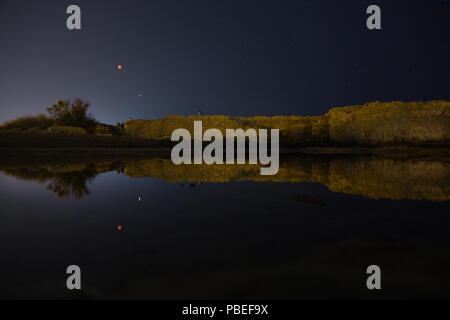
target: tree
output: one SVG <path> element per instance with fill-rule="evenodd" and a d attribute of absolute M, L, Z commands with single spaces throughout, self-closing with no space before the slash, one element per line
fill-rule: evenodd
<path fill-rule="evenodd" d="M 57 103 L 50 107 L 47 107 L 47 111 L 50 115 L 54 121 L 55 126 L 56 125 L 73 126 L 87 128 L 95 126 L 97 122 L 93 116 L 88 111 L 90 104 L 89 102 L 86 102 L 79 98 L 76 98 L 71 105 L 70 100 L 64 100 L 58 99 Z"/>
<path fill-rule="evenodd" d="M 59 125 L 63 125 L 62 121 L 63 122 L 67 121 L 70 116 L 70 100 L 64 100 L 58 99 L 56 104 L 50 107 L 46 108 L 50 116 L 55 122 L 55 124 Z"/>
<path fill-rule="evenodd" d="M 80 126 L 86 128 L 90 127 L 95 126 L 97 122 L 96 121 L 92 114 L 88 113 L 88 110 L 90 106 L 90 102 L 85 102 L 81 99 L 77 97 L 72 104 L 71 115 L 72 119 L 71 119 L 74 126 Z"/>

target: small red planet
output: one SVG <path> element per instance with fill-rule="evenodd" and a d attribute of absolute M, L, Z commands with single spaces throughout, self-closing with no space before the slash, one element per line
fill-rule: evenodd
<path fill-rule="evenodd" d="M 117 228 L 118 231 L 121 231 L 122 229 L 122 225 L 118 225 Z"/>
<path fill-rule="evenodd" d="M 124 67 L 122 65 L 118 65 L 117 68 L 119 70 L 120 70 Z"/>

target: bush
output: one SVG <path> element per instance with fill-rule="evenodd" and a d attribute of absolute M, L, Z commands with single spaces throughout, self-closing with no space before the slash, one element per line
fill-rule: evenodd
<path fill-rule="evenodd" d="M 16 129 L 25 130 L 31 128 L 38 128 L 43 130 L 48 128 L 53 125 L 53 120 L 44 114 L 40 114 L 36 116 L 29 116 L 21 117 L 17 119 L 5 122 L 0 128 L 3 129 Z"/>

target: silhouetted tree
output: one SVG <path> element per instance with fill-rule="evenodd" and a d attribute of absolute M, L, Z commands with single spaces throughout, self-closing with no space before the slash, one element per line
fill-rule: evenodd
<path fill-rule="evenodd" d="M 47 107 L 47 111 L 50 115 L 54 121 L 54 125 L 58 125 L 73 126 L 87 128 L 95 126 L 97 122 L 91 113 L 87 113 L 90 106 L 90 102 L 86 102 L 79 98 L 77 98 L 71 104 L 69 100 L 64 100 L 58 99 L 56 104 L 50 107 Z"/>
<path fill-rule="evenodd" d="M 64 100 L 58 99 L 56 104 L 52 105 L 54 106 L 48 107 L 46 108 L 51 118 L 53 118 L 56 123 L 57 121 L 59 125 L 61 122 L 68 119 L 70 115 L 70 101 L 68 100 Z"/>

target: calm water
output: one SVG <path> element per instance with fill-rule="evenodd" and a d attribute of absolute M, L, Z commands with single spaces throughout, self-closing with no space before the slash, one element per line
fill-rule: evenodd
<path fill-rule="evenodd" d="M 176 167 L 166 159 L 136 159 L 5 163 L 0 165 L 0 198 L 2 209 L 0 214 L 1 284 L 0 290 L 2 298 L 193 298 L 379 298 L 450 297 L 450 184 L 450 163 L 445 159 L 399 159 L 364 157 L 328 157 L 298 156 L 283 160 L 277 177 L 261 177 L 254 166 L 195 166 Z M 82 293 L 70 292 L 66 289 L 66 267 L 72 264 L 80 265 L 82 272 Z M 375 292 L 366 290 L 366 267 L 372 264 L 380 265 L 382 273 L 382 290 Z"/>

